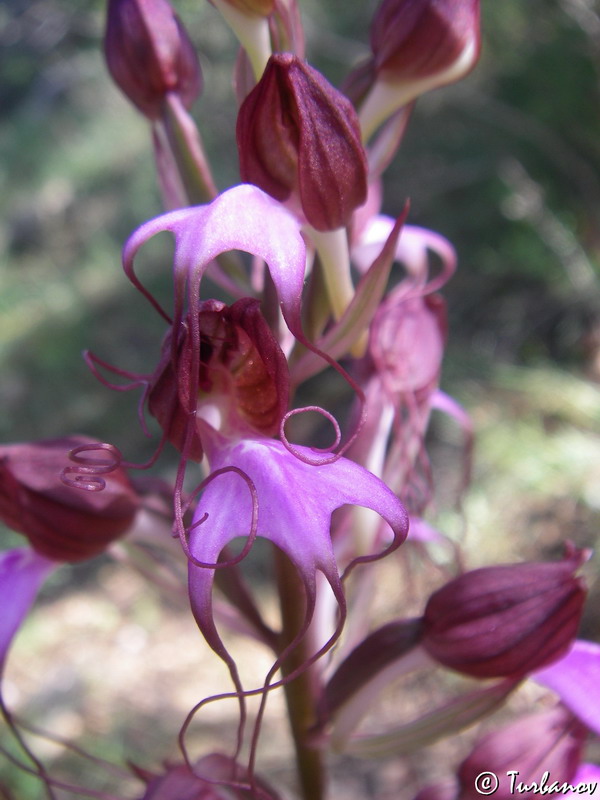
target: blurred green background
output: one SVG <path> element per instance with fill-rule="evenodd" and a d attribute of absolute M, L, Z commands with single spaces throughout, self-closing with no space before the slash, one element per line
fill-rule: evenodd
<path fill-rule="evenodd" d="M 395 215 L 410 196 L 412 223 L 438 230 L 456 245 L 460 269 L 444 292 L 450 306 L 450 336 L 442 387 L 463 403 L 473 417 L 477 438 L 473 487 L 465 503 L 470 564 L 520 558 L 557 557 L 566 537 L 583 546 L 595 546 L 600 519 L 600 99 L 600 9 L 595 0 L 483 0 L 484 47 L 480 64 L 468 80 L 419 100 L 401 150 L 387 175 L 384 210 Z M 139 223 L 160 212 L 148 127 L 112 86 L 105 72 L 100 48 L 104 9 L 100 0 L 3 0 L 0 17 L 0 441 L 8 442 L 81 432 L 116 443 L 130 460 L 146 459 L 153 447 L 136 425 L 136 396 L 108 391 L 92 378 L 80 356 L 86 348 L 123 368 L 143 372 L 153 368 L 164 325 L 122 276 L 119 253 L 124 239 Z M 200 0 L 181 0 L 175 4 L 199 49 L 206 90 L 194 110 L 220 189 L 238 181 L 234 133 L 235 107 L 230 70 L 238 48 L 214 9 Z M 343 0 L 300 0 L 309 45 L 308 56 L 336 84 L 366 51 L 366 30 L 375 3 Z M 457 471 L 460 437 L 451 425 L 434 419 L 432 444 L 442 472 Z M 143 261 L 144 278 L 159 295 L 168 296 L 171 276 L 167 247 Z M 596 560 L 589 572 L 592 595 L 582 634 L 598 638 Z M 36 797 L 36 789 L 23 786 L 19 798 Z M 457 526 L 456 518 L 442 514 L 441 523 Z"/>

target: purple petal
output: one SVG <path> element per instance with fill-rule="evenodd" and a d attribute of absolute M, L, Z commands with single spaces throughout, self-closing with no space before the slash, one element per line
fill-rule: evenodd
<path fill-rule="evenodd" d="M 59 564 L 37 554 L 29 548 L 22 548 L 0 553 L 0 607 L 3 611 L 0 615 L 0 674 L 3 668 L 9 648 L 14 637 L 30 608 L 41 585 L 51 570 Z"/>
<path fill-rule="evenodd" d="M 409 537 L 411 541 L 415 541 L 427 543 L 437 543 L 446 544 L 450 541 L 445 535 L 419 517 L 411 517 L 410 522 L 410 526 Z"/>
<path fill-rule="evenodd" d="M 591 797 L 595 795 L 600 783 L 600 766 L 583 762 L 578 768 L 574 776 L 569 782 L 572 786 L 576 787 L 576 791 L 570 792 L 563 796 L 567 799 L 572 798 Z"/>
<path fill-rule="evenodd" d="M 159 232 L 170 231 L 175 237 L 176 308 L 182 302 L 181 287 L 190 279 L 193 292 L 209 264 L 219 255 L 230 250 L 242 250 L 257 256 L 266 262 L 276 287 L 286 323 L 294 334 L 301 333 L 300 306 L 305 270 L 305 247 L 298 222 L 282 205 L 253 185 L 242 184 L 222 193 L 210 204 L 172 212 L 153 219 L 136 230 L 125 245 L 123 257 L 125 271 L 136 287 L 142 291 L 158 309 L 157 304 L 142 286 L 133 271 L 133 260 L 141 246 Z"/>
<path fill-rule="evenodd" d="M 600 645 L 592 642 L 576 640 L 568 653 L 563 658 L 531 676 L 536 682 L 557 693 L 565 705 L 590 729 L 600 734 Z"/>
<path fill-rule="evenodd" d="M 433 231 L 412 225 L 405 225 L 396 248 L 395 258 L 404 264 L 412 282 L 421 287 L 420 294 L 430 293 L 440 288 L 450 279 L 456 268 L 456 255 L 453 247 L 447 239 Z M 352 249 L 352 259 L 361 273 L 366 272 L 388 237 L 394 225 L 394 219 L 383 215 L 377 215 L 372 217 L 361 234 L 360 239 Z M 430 253 L 436 254 L 441 261 L 441 269 L 435 277 L 429 276 L 430 260 Z"/>
<path fill-rule="evenodd" d="M 268 539 L 284 551 L 299 571 L 307 593 L 309 607 L 315 592 L 316 570 L 323 572 L 337 597 L 342 597 L 341 581 L 333 550 L 330 533 L 331 515 L 336 508 L 346 504 L 360 505 L 375 510 L 388 522 L 394 534 L 393 547 L 398 546 L 406 537 L 408 524 L 406 512 L 398 499 L 384 483 L 362 467 L 344 458 L 319 466 L 306 463 L 289 452 L 280 441 L 266 439 L 221 443 L 208 452 L 213 471 L 231 466 L 237 467 L 253 482 L 258 500 L 257 535 Z M 225 545 L 237 537 L 247 537 L 250 533 L 252 514 L 252 497 L 238 474 L 228 473 L 219 476 L 206 488 L 195 515 L 195 521 L 207 515 L 205 521 L 194 528 L 190 535 L 190 550 L 198 561 L 214 563 Z M 212 620 L 211 595 L 214 570 L 190 565 L 189 578 L 192 607 L 199 625 L 211 643 L 216 634 Z M 299 455 L 313 456 L 311 449 L 298 447 Z"/>

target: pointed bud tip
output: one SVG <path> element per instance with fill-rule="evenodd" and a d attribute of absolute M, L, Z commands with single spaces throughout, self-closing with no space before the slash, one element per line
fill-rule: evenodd
<path fill-rule="evenodd" d="M 280 201 L 292 200 L 299 207 L 309 223 L 317 230 L 333 230 L 347 224 L 354 210 L 365 201 L 367 189 L 367 165 L 356 112 L 348 99 L 326 81 L 322 74 L 292 54 L 279 53 L 271 56 L 261 79 L 240 107 L 237 126 L 237 138 L 242 180 L 253 183 Z"/>

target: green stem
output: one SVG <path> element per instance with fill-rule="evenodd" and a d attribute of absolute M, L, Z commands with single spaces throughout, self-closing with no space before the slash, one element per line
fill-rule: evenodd
<path fill-rule="evenodd" d="M 307 740 L 308 732 L 315 722 L 315 711 L 319 685 L 315 669 L 311 666 L 299 676 L 285 685 L 285 694 L 291 730 L 295 748 L 298 779 L 303 800 L 325 800 L 326 792 L 326 773 L 322 750 L 311 746 Z M 280 652 L 290 643 L 304 622 L 305 612 L 305 597 L 303 585 L 294 566 L 281 551 L 275 549 L 275 563 L 281 611 L 282 628 Z M 312 653 L 309 636 L 305 636 L 303 640 L 287 658 L 281 668 L 284 678 L 308 659 Z"/>
<path fill-rule="evenodd" d="M 176 166 L 189 205 L 196 205 L 210 202 L 219 194 L 207 160 L 199 131 L 193 119 L 183 106 L 179 97 L 175 93 L 166 96 L 161 121 L 166 139 Z M 251 296 L 252 292 L 246 272 L 240 259 L 232 252 L 219 254 L 216 259 L 223 272 L 246 294 Z"/>
<path fill-rule="evenodd" d="M 192 205 L 210 202 L 218 193 L 206 158 L 200 134 L 193 120 L 183 106 L 179 97 L 173 93 L 166 97 L 163 109 L 162 120 L 167 137 L 189 200 Z"/>

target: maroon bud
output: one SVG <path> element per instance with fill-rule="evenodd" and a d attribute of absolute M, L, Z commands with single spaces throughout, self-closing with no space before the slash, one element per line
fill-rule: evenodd
<path fill-rule="evenodd" d="M 282 417 L 287 411 L 289 399 L 289 377 L 286 359 L 260 311 L 259 301 L 244 297 L 229 307 L 218 301 L 210 300 L 200 304 L 199 319 L 200 339 L 196 354 L 199 366 L 197 377 L 192 377 L 193 346 L 189 317 L 180 330 L 175 363 L 172 357 L 171 332 L 163 343 L 163 359 L 154 379 L 149 396 L 149 408 L 173 444 L 181 450 L 185 441 L 187 421 L 196 410 L 201 417 L 203 408 L 211 407 L 218 411 L 221 430 L 258 433 L 268 436 L 277 435 Z M 202 444 L 196 432 L 188 445 L 190 458 L 202 458 Z"/>
<path fill-rule="evenodd" d="M 180 20 L 166 0 L 109 0 L 104 46 L 106 61 L 112 78 L 122 91 L 141 112 L 152 120 L 160 116 L 164 101 L 169 92 L 178 95 L 185 107 L 189 109 L 200 93 L 202 86 L 200 67 L 194 47 Z"/>
<path fill-rule="evenodd" d="M 458 800 L 475 800 L 483 794 L 493 794 L 494 800 L 508 800 L 515 796 L 525 796 L 518 783 L 531 785 L 530 794 L 551 794 L 552 790 L 548 784 L 559 786 L 572 780 L 579 765 L 587 733 L 585 728 L 565 707 L 559 706 L 549 711 L 524 717 L 482 738 L 457 770 L 461 788 Z M 493 786 L 481 785 L 482 776 L 490 776 L 494 782 Z M 539 789 L 546 786 L 536 793 L 531 786 L 534 781 Z"/>
<path fill-rule="evenodd" d="M 480 48 L 480 32 L 479 28 L 480 0 L 383 0 L 374 16 L 371 29 L 371 45 L 374 56 L 375 69 L 378 73 L 385 72 L 387 77 L 404 82 L 420 80 L 448 74 L 447 79 L 442 79 L 439 85 L 457 80 L 468 72 L 476 63 Z"/>
<path fill-rule="evenodd" d="M 165 774 L 149 779 L 146 791 L 141 800 L 251 800 L 258 797 L 268 800 L 278 800 L 278 796 L 267 784 L 253 776 L 253 788 L 239 788 L 239 785 L 249 780 L 246 770 L 225 755 L 214 753 L 199 760 L 194 766 L 194 772 L 186 764 L 167 764 Z M 238 786 L 227 785 L 228 780 Z M 205 776 L 205 780 L 198 776 Z M 215 782 L 225 782 L 220 784 Z"/>
<path fill-rule="evenodd" d="M 348 99 L 328 83 L 320 73 L 295 56 L 288 54 L 275 54 L 270 58 L 260 81 L 247 97 L 240 108 L 237 125 L 237 140 L 242 180 L 256 185 L 278 200 L 284 201 L 290 198 L 299 203 L 308 222 L 319 231 L 333 230 L 347 224 L 354 210 L 365 201 L 367 189 L 367 165 L 356 112 Z"/>
<path fill-rule="evenodd" d="M 51 559 L 66 562 L 78 562 L 102 553 L 110 543 L 119 537 L 131 526 L 139 505 L 139 500 L 124 470 L 116 465 L 108 471 L 100 468 L 104 488 L 100 491 L 87 491 L 67 485 L 61 479 L 61 472 L 70 465 L 69 452 L 85 445 L 90 464 L 109 463 L 101 457 L 106 452 L 99 443 L 82 436 L 70 436 L 59 439 L 0 446 L 0 517 L 9 528 L 25 535 L 36 552 Z M 84 477 L 90 467 L 82 469 Z M 85 460 L 82 452 L 79 463 Z"/>
<path fill-rule="evenodd" d="M 586 594 L 583 581 L 574 574 L 588 555 L 569 546 L 564 561 L 553 563 L 524 563 L 483 568 L 466 573 L 448 583 L 429 598 L 423 618 L 423 646 L 430 656 L 445 666 L 476 678 L 516 677 L 544 667 L 564 654 L 576 636 Z"/>

